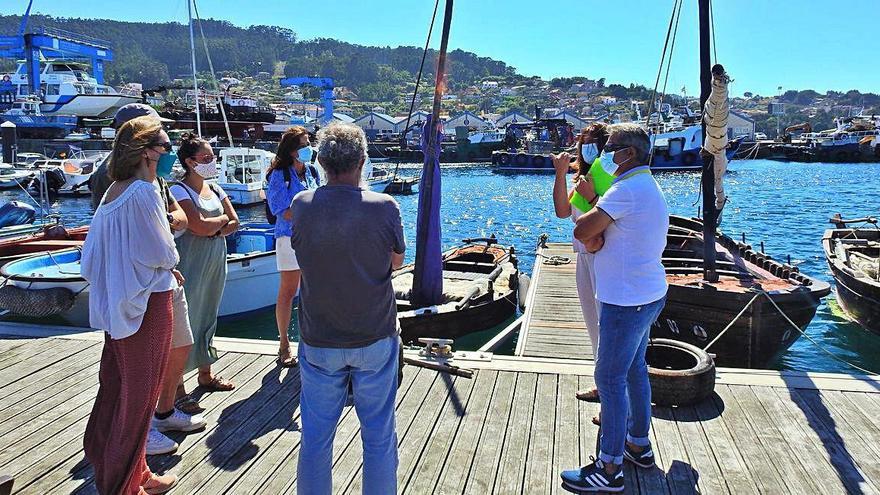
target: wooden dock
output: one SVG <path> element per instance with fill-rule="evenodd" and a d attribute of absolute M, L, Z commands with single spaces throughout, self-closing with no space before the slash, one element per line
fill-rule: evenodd
<path fill-rule="evenodd" d="M 723 493 L 811 494 L 880 493 L 880 381 L 872 377 L 720 369 L 716 396 L 696 407 L 655 407 L 651 435 L 659 465 L 655 470 L 638 470 L 626 466 L 627 493 L 658 494 Z M 561 494 L 559 471 L 586 463 L 594 452 L 597 429 L 590 423 L 599 406 L 574 400 L 575 391 L 592 385 L 592 362 L 582 360 L 495 355 L 491 360 L 464 361 L 457 364 L 477 370 L 471 381 L 407 365 L 396 405 L 400 458 L 398 474 L 400 492 L 416 494 Z M 96 391 L 102 335 L 92 332 L 58 336 L 54 329 L 0 325 L 0 341 L 0 474 L 14 474 L 16 494 L 93 494 L 92 471 L 82 454 L 82 436 Z M 238 385 L 233 392 L 204 394 L 201 399 L 209 424 L 205 431 L 173 437 L 181 444 L 175 455 L 151 457 L 149 461 L 154 470 L 180 475 L 180 484 L 173 494 L 295 494 L 299 434 L 298 371 L 280 369 L 274 363 L 275 344 L 218 338 L 221 357 L 215 368 Z M 334 493 L 360 493 L 361 456 L 358 423 L 353 409 L 346 407 L 334 443 Z"/>
<path fill-rule="evenodd" d="M 592 360 L 591 342 L 586 330 L 575 283 L 576 255 L 573 251 L 571 243 L 550 243 L 539 251 L 541 255 L 536 258 L 523 321 L 515 353 L 519 356 L 538 357 L 551 357 Z"/>

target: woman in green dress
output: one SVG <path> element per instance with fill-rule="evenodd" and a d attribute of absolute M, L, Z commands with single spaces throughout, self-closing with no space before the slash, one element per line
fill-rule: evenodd
<path fill-rule="evenodd" d="M 234 389 L 234 384 L 212 373 L 211 366 L 217 359 L 217 354 L 213 341 L 217 326 L 217 319 L 226 279 L 226 247 L 225 236 L 234 233 L 239 227 L 238 217 L 228 197 L 220 187 L 205 180 L 217 176 L 217 162 L 209 142 L 191 134 L 184 134 L 177 152 L 179 160 L 185 170 L 183 180 L 169 189 L 187 215 L 188 228 L 176 241 L 181 260 L 178 268 L 188 282 L 184 286 L 189 309 L 189 316 L 194 342 L 185 371 L 198 368 L 198 384 L 209 391 L 228 391 Z"/>

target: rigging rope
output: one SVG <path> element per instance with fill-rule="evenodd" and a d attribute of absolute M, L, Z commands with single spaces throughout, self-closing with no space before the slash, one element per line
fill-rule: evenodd
<path fill-rule="evenodd" d="M 709 0 L 710 14 L 710 28 L 712 39 L 713 59 L 713 63 L 716 64 L 718 63 L 717 50 L 717 45 L 715 37 L 714 11 L 714 6 L 711 0 Z"/>
<path fill-rule="evenodd" d="M 417 78 L 414 91 L 401 140 L 404 141 L 409 130 L 409 126 L 418 92 L 425 62 L 434 26 L 439 5 L 439 0 L 436 0 L 429 28 Z M 399 168 L 402 158 L 402 148 L 398 153 L 392 181 L 396 179 Z"/>
<path fill-rule="evenodd" d="M 196 0 L 192 0 L 195 15 L 198 22 L 203 44 L 211 75 L 214 82 L 219 89 L 219 81 L 217 80 L 211 57 L 208 48 L 199 13 L 197 6 Z M 221 97 L 220 105 L 219 105 L 230 147 L 234 147 L 234 144 L 225 110 L 225 102 Z M 198 94 L 196 94 L 196 101 L 198 98 Z M 194 79 L 196 76 L 194 73 Z"/>
<path fill-rule="evenodd" d="M 651 116 L 652 114 L 661 76 L 663 73 L 663 67 L 666 60 L 666 54 L 674 24 L 676 17 L 676 12 L 681 10 L 681 0 L 675 0 L 673 6 L 665 42 L 661 56 L 660 64 L 649 104 L 646 124 L 650 132 Z M 649 167 L 652 163 L 654 154 L 654 141 L 656 138 L 656 133 L 652 133 L 651 138 L 651 150 L 648 161 Z"/>
<path fill-rule="evenodd" d="M 779 306 L 766 291 L 760 290 L 755 295 L 723 330 L 707 345 L 702 349 L 706 351 L 713 345 L 723 336 L 760 296 L 764 295 L 770 302 L 784 319 L 799 333 L 806 338 L 809 342 L 834 359 L 868 375 L 877 375 L 877 373 L 866 369 L 852 363 L 836 355 L 827 349 L 821 344 L 811 337 L 789 318 Z"/>

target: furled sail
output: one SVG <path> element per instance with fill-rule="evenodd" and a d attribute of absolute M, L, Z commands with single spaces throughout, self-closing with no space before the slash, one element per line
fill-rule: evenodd
<path fill-rule="evenodd" d="M 729 113 L 728 86 L 730 79 L 721 65 L 715 65 L 712 69 L 712 87 L 711 92 L 703 110 L 703 118 L 706 125 L 706 138 L 703 148 L 714 156 L 715 186 L 715 204 L 717 209 L 722 209 L 726 201 L 726 197 L 723 184 L 724 175 L 727 169 L 727 163 L 726 151 L 728 144 L 728 138 L 727 133 Z"/>

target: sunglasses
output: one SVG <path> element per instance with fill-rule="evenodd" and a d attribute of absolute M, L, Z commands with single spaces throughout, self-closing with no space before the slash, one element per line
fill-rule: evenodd
<path fill-rule="evenodd" d="M 197 162 L 202 164 L 206 164 L 209 163 L 215 159 L 215 155 L 212 153 L 208 154 L 203 154 L 194 156 L 193 158 Z"/>
<path fill-rule="evenodd" d="M 628 145 L 616 144 L 606 144 L 603 150 L 607 152 L 614 152 L 622 150 L 627 148 L 631 146 Z"/>
<path fill-rule="evenodd" d="M 161 147 L 164 151 L 166 153 L 170 153 L 172 150 L 172 145 L 171 143 L 166 141 L 167 142 L 158 143 L 154 143 L 149 146 L 152 147 Z"/>

